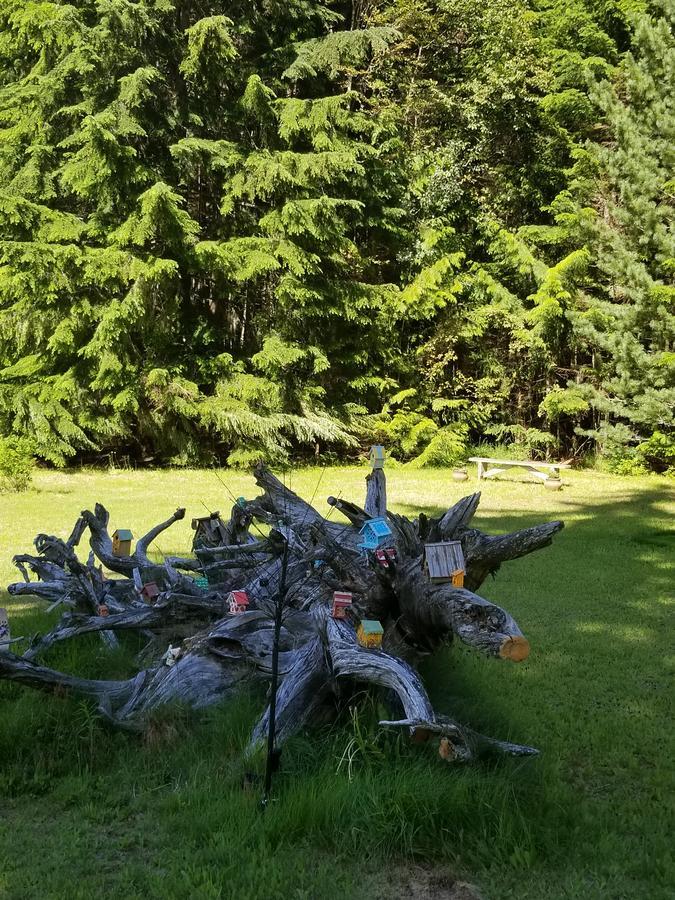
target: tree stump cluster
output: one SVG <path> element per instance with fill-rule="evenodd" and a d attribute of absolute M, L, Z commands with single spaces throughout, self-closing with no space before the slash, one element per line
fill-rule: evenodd
<path fill-rule="evenodd" d="M 420 660 L 455 638 L 486 655 L 518 663 L 527 657 L 530 646 L 511 614 L 476 593 L 488 575 L 496 573 L 502 563 L 547 546 L 564 524 L 556 521 L 501 536 L 491 536 L 470 526 L 481 496 L 476 493 L 462 499 L 441 516 L 410 519 L 386 510 L 385 472 L 378 468 L 368 475 L 365 508 L 339 498 L 327 500 L 348 522 L 344 525 L 322 516 L 264 467 L 257 468 L 255 478 L 263 493 L 254 500 L 234 502 L 229 520 L 213 531 L 219 541 L 195 541 L 194 556 L 153 561 L 147 554 L 152 540 L 186 514 L 182 508 L 139 539 L 131 556 L 116 556 L 108 530 L 109 514 L 101 505 L 80 515 L 67 541 L 42 534 L 35 539 L 36 555 L 21 554 L 14 558 L 24 580 L 8 587 L 11 595 L 33 595 L 65 608 L 59 622 L 49 633 L 33 637 L 23 655 L 0 650 L 0 677 L 40 690 L 70 692 L 93 699 L 101 715 L 118 727 L 142 730 L 155 709 L 176 702 L 199 708 L 225 701 L 251 679 L 271 680 L 275 653 L 275 615 L 282 609 L 276 660 L 279 684 L 274 715 L 276 748 L 300 729 L 336 713 L 363 684 L 381 687 L 392 716 L 381 725 L 405 730 L 418 742 L 437 735 L 443 759 L 462 761 L 492 749 L 515 755 L 535 755 L 535 748 L 487 737 L 448 716 L 435 713 L 416 667 Z M 112 647 L 125 630 L 147 636 L 143 668 L 126 681 L 84 679 L 46 667 L 39 661 L 54 644 L 96 632 Z M 464 586 L 431 582 L 422 565 L 425 543 L 460 541 L 465 561 Z M 360 548 L 362 526 L 374 517 L 384 519 L 390 532 L 375 552 Z M 378 620 L 384 629 L 380 647 L 367 647 L 358 641 L 357 628 L 363 620 Z M 263 746 L 269 725 L 269 707 L 252 730 L 250 750 Z M 333 616 L 333 593 L 353 595 L 343 618 Z M 228 598 L 232 591 L 246 591 L 249 603 L 233 613 Z M 86 533 L 90 549 L 86 563 L 76 553 Z"/>

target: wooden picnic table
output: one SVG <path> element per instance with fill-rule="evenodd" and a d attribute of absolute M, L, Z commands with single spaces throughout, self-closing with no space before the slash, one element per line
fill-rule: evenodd
<path fill-rule="evenodd" d="M 535 461 L 523 461 L 478 457 L 470 457 L 469 461 L 478 463 L 478 479 L 489 478 L 501 473 L 507 468 L 514 467 L 525 468 L 540 480 L 545 481 L 549 476 L 559 477 L 559 470 L 570 468 L 570 463 L 550 463 Z"/>

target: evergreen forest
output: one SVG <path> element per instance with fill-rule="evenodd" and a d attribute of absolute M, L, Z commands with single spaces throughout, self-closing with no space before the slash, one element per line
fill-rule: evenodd
<path fill-rule="evenodd" d="M 375 440 L 395 458 L 423 465 L 455 464 L 475 445 L 512 444 L 521 456 L 600 460 L 616 472 L 675 470 L 675 38 L 675 0 L 282 0 L 0 0 L 0 434 L 52 465 L 120 457 L 151 465 L 249 464 L 297 458 L 354 459 Z"/>

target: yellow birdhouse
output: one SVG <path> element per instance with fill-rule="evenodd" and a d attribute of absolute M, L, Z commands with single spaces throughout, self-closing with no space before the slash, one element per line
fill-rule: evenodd
<path fill-rule="evenodd" d="M 371 620 L 363 619 L 357 630 L 357 638 L 360 645 L 367 648 L 378 648 L 382 645 L 383 632 L 383 628 L 380 622 L 376 620 Z"/>
<path fill-rule="evenodd" d="M 130 529 L 117 529 L 112 536 L 113 555 L 120 557 L 127 557 L 131 556 L 131 543 L 134 537 Z"/>

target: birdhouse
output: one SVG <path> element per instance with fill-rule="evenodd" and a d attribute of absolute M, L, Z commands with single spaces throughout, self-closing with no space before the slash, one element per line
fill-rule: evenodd
<path fill-rule="evenodd" d="M 131 556 L 131 542 L 133 539 L 133 533 L 128 529 L 117 529 L 112 536 L 113 554 L 118 557 L 127 557 Z"/>
<path fill-rule="evenodd" d="M 0 607 L 0 651 L 7 649 L 10 647 L 11 638 L 8 615 L 6 609 Z"/>
<path fill-rule="evenodd" d="M 191 524 L 192 528 L 195 532 L 193 539 L 193 549 L 201 547 L 209 547 L 220 546 L 228 543 L 228 538 L 226 525 L 222 520 L 218 511 L 216 511 L 207 516 L 193 518 Z"/>
<path fill-rule="evenodd" d="M 357 638 L 360 645 L 367 648 L 379 648 L 382 642 L 383 630 L 381 623 L 376 620 L 363 619 L 357 630 Z"/>
<path fill-rule="evenodd" d="M 384 447 L 379 445 L 371 446 L 369 455 L 371 467 L 374 469 L 380 469 L 384 468 L 385 458 L 385 454 Z"/>
<path fill-rule="evenodd" d="M 245 508 L 247 502 L 245 497 L 241 496 L 236 499 L 236 504 L 241 508 Z"/>
<path fill-rule="evenodd" d="M 363 526 L 360 531 L 362 538 L 362 543 L 358 546 L 362 550 L 374 550 L 378 548 L 381 542 L 391 535 L 392 533 L 384 518 L 379 517 L 368 520 Z"/>
<path fill-rule="evenodd" d="M 159 588 L 156 582 L 147 582 L 142 588 L 141 595 L 146 602 L 152 604 L 160 594 Z"/>
<path fill-rule="evenodd" d="M 464 582 L 465 562 L 461 542 L 457 541 L 436 543 L 425 544 L 423 560 L 424 570 L 426 574 L 433 583 L 451 583 L 455 586 L 462 587 Z"/>
<path fill-rule="evenodd" d="M 238 614 L 246 612 L 249 604 L 249 599 L 246 591 L 239 590 L 233 591 L 228 595 L 229 610 L 231 614 Z"/>
<path fill-rule="evenodd" d="M 108 617 L 110 613 L 108 606 L 103 603 L 97 606 L 97 615 L 100 617 Z"/>
<path fill-rule="evenodd" d="M 332 611 L 332 617 L 335 619 L 346 619 L 346 612 L 352 605 L 352 601 L 353 597 L 351 593 L 335 591 L 333 594 Z"/>
<path fill-rule="evenodd" d="M 170 645 L 167 650 L 162 659 L 165 664 L 169 667 L 174 666 L 180 657 L 181 653 L 181 648 Z"/>
<path fill-rule="evenodd" d="M 380 548 L 375 551 L 375 557 L 378 563 L 384 568 L 389 568 L 390 562 L 395 562 L 397 557 L 395 548 Z"/>
<path fill-rule="evenodd" d="M 194 579 L 195 585 L 199 587 L 204 589 L 208 589 L 209 585 L 208 579 L 203 576 L 199 576 Z"/>

